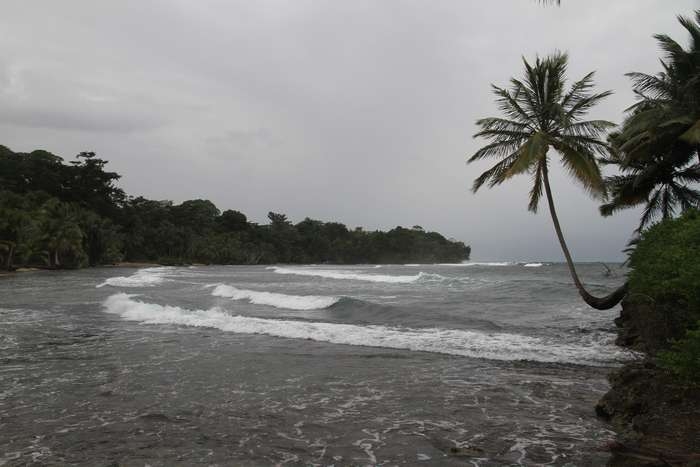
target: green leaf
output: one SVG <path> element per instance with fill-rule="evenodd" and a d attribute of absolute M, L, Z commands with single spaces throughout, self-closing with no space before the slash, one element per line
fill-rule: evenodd
<path fill-rule="evenodd" d="M 700 145 L 700 120 L 697 120 L 694 124 L 679 137 L 679 139 L 692 145 Z"/>

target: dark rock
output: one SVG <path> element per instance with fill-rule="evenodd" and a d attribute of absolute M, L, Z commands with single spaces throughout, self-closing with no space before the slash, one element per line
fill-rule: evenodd
<path fill-rule="evenodd" d="M 618 330 L 617 345 L 653 355 L 668 347 L 670 341 L 683 337 L 691 322 L 692 318 L 686 307 L 680 304 L 671 302 L 657 303 L 646 297 L 639 296 L 623 300 L 620 316 L 614 320 Z"/>
<path fill-rule="evenodd" d="M 685 385 L 667 371 L 656 366 L 653 356 L 668 347 L 670 341 L 683 336 L 690 320 L 686 307 L 674 302 L 656 303 L 646 297 L 637 296 L 623 301 L 620 316 L 614 321 L 619 330 L 616 344 L 648 354 L 645 360 L 627 364 L 609 375 L 611 388 L 601 399 L 595 407 L 597 415 L 611 424 L 618 434 L 616 441 L 607 447 L 613 455 L 608 465 L 613 467 L 700 466 L 700 387 Z"/>
<path fill-rule="evenodd" d="M 700 388 L 685 385 L 677 381 L 666 371 L 655 366 L 651 359 L 626 365 L 610 375 L 611 388 L 596 405 L 596 412 L 599 417 L 611 423 L 618 433 L 617 442 L 608 447 L 613 455 L 608 465 L 616 467 L 690 466 L 692 462 L 700 462 Z"/>
<path fill-rule="evenodd" d="M 484 455 L 484 450 L 480 448 L 472 446 L 467 446 L 459 448 L 453 446 L 449 450 L 449 455 L 456 457 L 478 457 Z"/>

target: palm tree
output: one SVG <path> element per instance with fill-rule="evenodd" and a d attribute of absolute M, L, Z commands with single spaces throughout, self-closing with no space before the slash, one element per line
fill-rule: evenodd
<path fill-rule="evenodd" d="M 690 185 L 700 183 L 700 164 L 690 162 L 695 158 L 693 154 L 677 146 L 673 146 L 663 154 L 654 154 L 648 159 L 632 159 L 625 162 L 625 156 L 619 150 L 619 133 L 610 136 L 611 152 L 608 157 L 601 158 L 600 162 L 617 166 L 622 174 L 607 177 L 605 181 L 608 195 L 607 202 L 600 207 L 601 214 L 609 216 L 620 210 L 646 204 L 637 233 L 658 219 L 667 219 L 672 217 L 679 211 L 683 211 L 700 205 L 700 192 Z"/>
<path fill-rule="evenodd" d="M 630 114 L 624 122 L 619 138 L 619 149 L 624 155 L 623 160 L 628 163 L 634 159 L 651 160 L 670 151 L 676 153 L 681 151 L 700 156 L 700 10 L 695 12 L 694 20 L 679 16 L 678 20 L 691 36 L 690 46 L 688 51 L 667 35 L 659 34 L 654 36 L 664 53 L 664 57 L 661 61 L 663 71 L 655 75 L 636 72 L 626 74 L 633 80 L 633 87 L 639 101 L 629 109 Z"/>
<path fill-rule="evenodd" d="M 606 297 L 595 297 L 587 291 L 579 278 L 564 238 L 555 208 L 549 180 L 549 150 L 554 149 L 561 157 L 562 163 L 574 180 L 580 183 L 591 195 L 600 196 L 604 190 L 604 185 L 595 154 L 605 155 L 608 146 L 600 137 L 615 124 L 602 120 L 582 120 L 589 109 L 608 96 L 612 92 L 592 93 L 593 73 L 588 74 L 565 91 L 565 77 L 568 58 L 565 53 L 557 52 L 543 59 L 537 58 L 533 66 L 524 59 L 525 75 L 523 81 L 512 78 L 509 90 L 492 85 L 502 117 L 480 119 L 476 124 L 482 129 L 474 136 L 485 138 L 490 143 L 480 149 L 469 159 L 469 163 L 486 158 L 496 158 L 500 161 L 475 179 L 473 186 L 474 193 L 485 184 L 494 187 L 519 174 L 529 174 L 533 179 L 528 208 L 535 213 L 544 190 L 554 227 L 574 283 L 584 301 L 595 309 L 609 309 L 616 305 L 626 294 L 626 284 Z"/>
<path fill-rule="evenodd" d="M 42 216 L 40 230 L 42 238 L 42 244 L 46 247 L 50 267 L 59 268 L 63 266 L 62 255 L 69 255 L 72 259 L 80 261 L 85 255 L 82 246 L 84 234 L 77 222 L 78 212 L 75 206 L 63 203 L 54 198 L 46 202 L 42 207 Z"/>

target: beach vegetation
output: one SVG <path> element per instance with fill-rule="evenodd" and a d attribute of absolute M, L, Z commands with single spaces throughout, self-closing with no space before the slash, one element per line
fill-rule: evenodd
<path fill-rule="evenodd" d="M 11 270 L 18 266 L 38 266 L 56 268 L 73 268 L 117 263 L 121 261 L 179 264 L 355 263 L 458 262 L 468 259 L 471 249 L 461 242 L 449 240 L 437 232 L 397 227 L 388 231 L 349 230 L 343 223 L 305 219 L 295 224 L 283 213 L 269 212 L 267 225 L 250 222 L 243 212 L 230 209 L 221 212 L 211 201 L 203 199 L 188 200 L 179 204 L 129 196 L 116 185 L 121 176 L 106 169 L 107 162 L 91 152 L 81 153 L 70 163 L 47 151 L 39 150 L 28 153 L 16 153 L 0 145 L 0 267 Z"/>
<path fill-rule="evenodd" d="M 633 91 L 639 100 L 627 110 L 628 114 L 619 131 L 610 136 L 611 150 L 609 156 L 602 158 L 601 162 L 616 166 L 620 173 L 606 178 L 607 202 L 601 206 L 601 214 L 608 216 L 620 210 L 642 205 L 644 206 L 638 231 L 661 219 L 668 219 L 691 208 L 700 206 L 700 192 L 695 188 L 700 179 L 700 12 L 696 11 L 693 19 L 679 16 L 678 20 L 690 36 L 689 45 L 687 49 L 666 34 L 654 35 L 663 53 L 661 60 L 662 71 L 655 74 L 636 72 L 627 74 L 633 81 Z"/>
<path fill-rule="evenodd" d="M 664 318 L 655 320 L 656 332 L 674 338 L 669 342 L 665 342 L 661 347 L 662 351 L 658 353 L 658 360 L 661 366 L 671 371 L 683 380 L 700 381 L 700 212 L 692 208 L 678 218 L 665 220 L 643 231 L 635 249 L 630 256 L 631 270 L 629 280 L 630 300 L 643 302 L 652 307 L 656 315 Z"/>

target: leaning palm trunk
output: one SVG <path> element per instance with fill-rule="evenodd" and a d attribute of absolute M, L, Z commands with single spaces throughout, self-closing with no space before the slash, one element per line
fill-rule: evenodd
<path fill-rule="evenodd" d="M 563 235 L 555 208 L 548 176 L 548 170 L 545 164 L 542 171 L 543 173 L 543 182 L 550 212 L 558 239 L 566 260 L 568 268 L 579 294 L 588 305 L 599 310 L 606 310 L 614 307 L 622 300 L 627 293 L 628 285 L 626 282 L 619 288 L 610 294 L 604 297 L 596 297 L 592 295 L 586 290 L 577 273 L 572 259 Z"/>
<path fill-rule="evenodd" d="M 609 146 L 602 140 L 603 134 L 616 125 L 604 120 L 583 120 L 589 109 L 612 92 L 591 93 L 593 72 L 573 83 L 567 92 L 565 76 L 568 55 L 557 52 L 543 59 L 537 58 L 533 66 L 524 59 L 525 77 L 522 81 L 512 78 L 510 89 L 492 86 L 503 116 L 480 119 L 477 123 L 481 130 L 474 136 L 486 138 L 490 142 L 477 151 L 468 161 L 472 162 L 487 158 L 497 158 L 498 162 L 475 179 L 472 189 L 476 191 L 485 184 L 494 187 L 517 175 L 527 174 L 533 177 L 533 182 L 528 209 L 535 213 L 545 191 L 556 232 L 574 283 L 584 301 L 595 309 L 610 309 L 624 297 L 627 289 L 626 284 L 607 297 L 594 297 L 586 290 L 578 276 L 563 236 L 556 213 L 548 177 L 548 151 L 553 147 L 561 158 L 561 162 L 575 181 L 579 182 L 593 197 L 600 197 L 606 192 L 596 155 L 603 156 L 609 152 Z"/>

